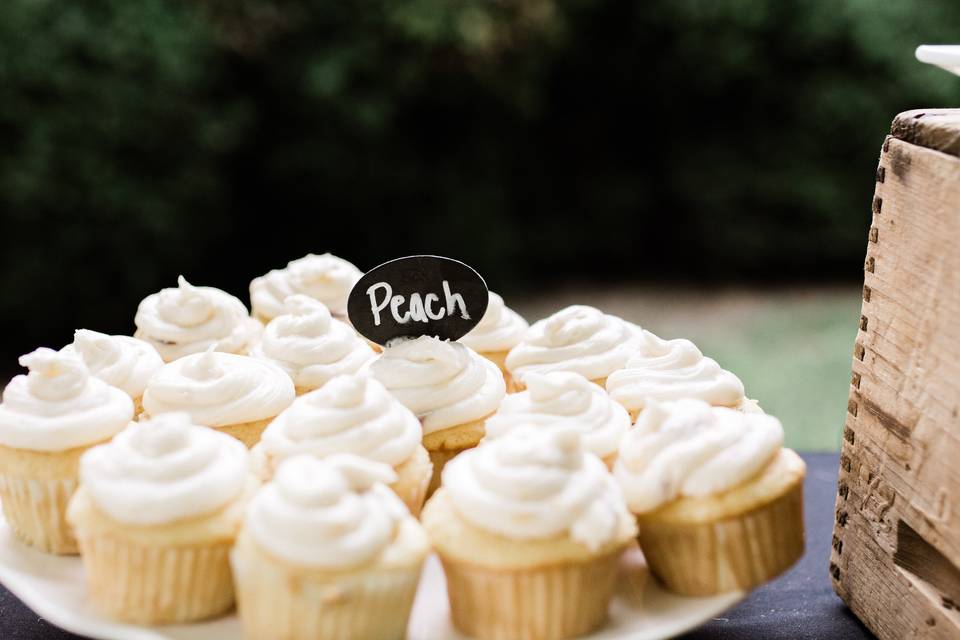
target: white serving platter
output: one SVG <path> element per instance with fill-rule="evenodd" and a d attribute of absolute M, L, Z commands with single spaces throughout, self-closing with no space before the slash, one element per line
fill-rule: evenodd
<path fill-rule="evenodd" d="M 104 640 L 240 640 L 241 630 L 238 618 L 232 614 L 212 621 L 194 624 L 156 627 L 143 627 L 113 622 L 97 615 L 87 600 L 81 561 L 78 557 L 52 556 L 27 547 L 15 538 L 5 520 L 0 515 L 0 582 L 40 616 L 53 624 L 76 634 Z M 587 637 L 596 640 L 627 638 L 634 640 L 659 640 L 669 638 L 694 628 L 715 617 L 745 597 L 742 591 L 706 598 L 690 598 L 673 595 L 665 591 L 649 576 L 641 552 L 634 550 L 625 555 L 623 569 L 614 601 L 611 605 L 609 622 L 602 630 Z M 408 629 L 409 640 L 441 640 L 463 638 L 451 625 L 442 569 L 436 557 L 430 557 L 425 566 Z"/>

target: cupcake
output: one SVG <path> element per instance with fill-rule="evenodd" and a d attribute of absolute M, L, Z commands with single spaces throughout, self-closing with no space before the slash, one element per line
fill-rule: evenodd
<path fill-rule="evenodd" d="M 687 399 L 700 399 L 714 406 L 724 406 L 747 411 L 761 411 L 756 402 L 745 397 L 743 384 L 736 375 L 722 368 L 712 359 L 704 356 L 691 341 L 683 339 L 664 340 L 645 330 L 641 346 L 627 362 L 625 368 L 611 374 L 607 379 L 606 388 L 610 396 L 626 408 L 634 421 L 648 402 Z"/>
<path fill-rule="evenodd" d="M 66 506 L 77 484 L 79 458 L 89 447 L 107 440 L 126 427 L 133 417 L 133 401 L 126 393 L 90 375 L 82 361 L 74 355 L 42 348 L 20 358 L 20 364 L 29 369 L 29 374 L 16 376 L 5 389 L 0 407 L 0 497 L 5 517 L 14 533 L 23 541 L 44 551 L 61 554 L 77 553 L 76 540 L 65 519 Z"/>
<path fill-rule="evenodd" d="M 182 411 L 188 413 L 195 423 L 211 427 L 236 438 L 251 448 L 258 440 L 269 422 L 292 403 L 295 397 L 294 387 L 290 377 L 274 364 L 252 357 L 211 351 L 190 355 L 162 366 L 149 382 L 143 397 L 144 417 L 152 417 L 165 413 Z"/>
<path fill-rule="evenodd" d="M 506 359 L 506 367 L 517 390 L 525 388 L 525 376 L 529 373 L 546 373 L 557 371 L 577 373 L 601 386 L 605 384 L 608 375 L 624 366 L 629 358 L 637 349 L 642 339 L 639 328 L 615 316 L 606 314 L 595 308 L 581 305 L 574 305 L 557 312 L 547 318 L 534 323 L 525 334 L 523 341 L 510 351 Z"/>
<path fill-rule="evenodd" d="M 61 352 L 79 356 L 92 375 L 127 393 L 134 402 L 134 414 L 139 414 L 142 410 L 142 395 L 150 378 L 164 363 L 158 352 L 151 344 L 133 337 L 119 335 L 113 336 L 89 330 L 82 329 L 75 332 L 73 343 L 63 348 Z"/>
<path fill-rule="evenodd" d="M 321 389 L 302 396 L 273 420 L 263 433 L 260 442 L 252 451 L 256 467 L 262 479 L 268 480 L 282 461 L 297 454 L 308 453 L 320 458 L 339 453 L 349 453 L 393 467 L 398 478 L 390 485 L 414 516 L 419 514 L 432 473 L 432 466 L 428 453 L 421 443 L 422 429 L 419 420 L 377 381 L 366 376 L 337 376 Z"/>
<path fill-rule="evenodd" d="M 258 321 L 249 317 L 246 308 L 239 299 L 221 290 L 210 287 L 194 287 L 180 275 L 177 288 L 168 288 L 148 296 L 140 303 L 135 317 L 136 331 L 134 336 L 151 344 L 159 353 L 166 363 L 190 354 L 203 352 L 212 346 L 215 350 L 231 353 L 244 354 L 258 338 L 264 326 Z"/>
<path fill-rule="evenodd" d="M 273 481 L 261 489 L 251 502 L 240 537 L 231 556 L 237 592 L 239 616 L 245 638 L 282 638 L 289 640 L 324 638 L 372 638 L 387 640 L 404 638 L 424 559 L 430 551 L 424 530 L 387 485 L 397 480 L 390 466 L 346 454 L 338 454 L 322 459 L 307 455 L 292 457 L 281 464 Z"/>
<path fill-rule="evenodd" d="M 68 518 L 77 533 L 91 602 L 102 615 L 118 620 L 144 625 L 182 623 L 213 617 L 227 611 L 235 601 L 228 555 L 241 524 L 245 505 L 257 484 L 248 470 L 247 451 L 239 442 L 215 431 L 192 424 L 187 414 L 173 413 L 131 425 L 108 443 L 91 449 L 81 457 L 80 486 L 69 505 Z"/>
<path fill-rule="evenodd" d="M 288 373 L 295 385 L 298 395 L 321 387 L 337 375 L 354 374 L 364 369 L 376 356 L 373 350 L 349 325 L 333 318 L 324 304 L 302 294 L 296 294 L 285 299 L 285 313 L 276 317 L 267 324 L 260 341 L 250 350 L 250 355 L 272 362 Z"/>
<path fill-rule="evenodd" d="M 532 425 L 519 427 L 504 437 L 484 443 L 449 462 L 443 473 L 443 485 L 425 505 L 422 521 L 444 566 L 453 623 L 463 633 L 482 639 L 566 638 L 586 634 L 604 623 L 616 581 L 620 557 L 636 536 L 635 524 L 611 475 L 598 457 L 583 450 L 581 436 L 571 428 L 543 429 Z"/>
<path fill-rule="evenodd" d="M 489 301 L 485 314 L 477 325 L 466 335 L 462 337 L 459 341 L 494 363 L 500 368 L 504 376 L 508 391 L 512 390 L 512 383 L 505 365 L 506 356 L 512 348 L 519 344 L 528 328 L 528 323 L 518 314 L 504 305 L 503 299 L 497 293 L 489 292 Z"/>
<path fill-rule="evenodd" d="M 639 525 L 639 542 L 653 573 L 669 590 L 687 596 L 706 596 L 734 590 L 749 590 L 787 570 L 803 553 L 802 491 L 806 465 L 793 451 L 782 448 L 783 430 L 777 418 L 761 413 L 746 413 L 723 407 L 712 407 L 702 400 L 682 400 L 670 403 L 649 403 L 636 425 L 623 439 L 613 473 Z"/>
<path fill-rule="evenodd" d="M 519 426 L 532 424 L 544 429 L 571 428 L 581 435 L 586 450 L 602 459 L 609 468 L 614 462 L 621 438 L 631 425 L 631 420 L 625 409 L 610 399 L 603 389 L 578 374 L 558 371 L 546 374 L 529 373 L 526 377 L 527 391 L 506 396 L 495 414 L 486 421 L 486 438 L 491 440 L 501 437 Z"/>
<path fill-rule="evenodd" d="M 506 393 L 505 384 L 501 371 L 492 363 L 458 342 L 443 341 L 432 337 L 422 336 L 415 339 L 393 340 L 371 366 L 371 374 L 420 419 L 423 430 L 423 445 L 429 453 L 433 466 L 433 474 L 427 496 L 438 486 L 444 464 L 460 452 L 477 445 L 484 436 L 484 421 L 495 412 Z"/>
<path fill-rule="evenodd" d="M 309 254 L 302 258 L 289 262 L 286 268 L 273 270 L 263 276 L 255 278 L 250 285 L 250 292 L 253 315 L 265 323 L 286 312 L 284 301 L 292 294 L 303 294 L 323 303 L 337 319 L 347 319 L 347 302 L 351 289 L 363 274 L 358 268 L 351 263 L 338 257 L 326 253 L 321 255 Z"/>

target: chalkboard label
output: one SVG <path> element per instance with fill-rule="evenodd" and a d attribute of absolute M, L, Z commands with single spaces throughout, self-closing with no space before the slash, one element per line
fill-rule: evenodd
<path fill-rule="evenodd" d="M 488 304 L 488 290 L 482 277 L 473 269 L 460 261 L 438 256 L 421 255 L 395 259 L 380 265 L 366 273 L 352 288 L 348 301 L 348 314 L 350 322 L 358 332 L 371 341 L 382 345 L 397 337 L 435 336 L 445 340 L 457 340 L 469 332 L 482 319 Z"/>

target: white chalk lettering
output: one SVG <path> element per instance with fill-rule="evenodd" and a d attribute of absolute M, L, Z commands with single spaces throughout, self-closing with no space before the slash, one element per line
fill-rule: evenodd
<path fill-rule="evenodd" d="M 438 311 L 433 311 L 432 305 L 437 302 L 439 302 L 439 296 L 433 293 L 428 293 L 425 297 L 425 311 L 427 316 L 432 320 L 439 320 L 443 318 L 446 311 L 442 308 Z"/>
<path fill-rule="evenodd" d="M 434 293 L 411 293 L 408 301 L 403 295 L 393 295 L 393 289 L 388 282 L 379 282 L 370 286 L 367 290 L 375 326 L 381 326 L 381 312 L 389 307 L 392 318 L 397 324 L 405 324 L 411 321 L 425 323 L 440 320 L 445 317 L 452 317 L 459 308 L 459 316 L 466 320 L 470 319 L 463 296 L 459 293 L 453 292 L 448 281 L 444 280 L 442 284 L 445 299 L 443 307 L 434 308 L 441 303 L 439 295 Z M 408 307 L 406 311 L 400 312 L 404 304 Z"/>
<path fill-rule="evenodd" d="M 374 322 L 376 326 L 380 326 L 381 322 L 380 313 L 390 302 L 392 295 L 392 288 L 387 282 L 379 282 L 367 288 L 367 293 L 370 299 L 371 309 L 374 316 Z M 381 288 L 386 292 L 382 302 L 378 303 L 376 299 L 376 291 Z"/>
<path fill-rule="evenodd" d="M 466 308 L 465 302 L 461 294 L 457 293 L 451 293 L 449 282 L 445 279 L 442 284 L 446 301 L 446 310 L 448 315 L 452 316 L 456 305 L 459 305 L 461 312 L 461 317 L 469 321 L 470 317 Z"/>

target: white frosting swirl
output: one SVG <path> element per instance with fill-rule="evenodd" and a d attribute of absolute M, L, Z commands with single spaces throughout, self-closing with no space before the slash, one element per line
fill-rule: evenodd
<path fill-rule="evenodd" d="M 133 418 L 133 401 L 126 393 L 90 375 L 82 361 L 74 355 L 41 348 L 20 358 L 19 363 L 30 370 L 28 374 L 15 376 L 3 391 L 3 400 L 0 404 L 0 445 L 21 449 L 40 451 L 62 451 L 77 447 L 91 445 L 109 438 L 123 429 Z"/>
<path fill-rule="evenodd" d="M 662 401 L 696 398 L 717 406 L 737 406 L 744 400 L 744 386 L 736 375 L 720 367 L 716 361 L 703 355 L 693 343 L 686 339 L 663 340 L 649 332 L 644 332 L 646 337 L 640 350 L 628 360 L 625 368 L 615 372 L 608 377 L 606 387 L 610 396 L 630 410 L 643 409 L 649 400 Z"/>
<path fill-rule="evenodd" d="M 287 268 L 272 270 L 264 276 L 255 278 L 250 285 L 251 305 L 256 316 L 269 320 L 285 312 L 284 301 L 290 295 L 299 293 L 304 294 L 321 302 L 337 317 L 346 318 L 348 296 L 353 286 L 363 274 L 352 263 L 328 253 L 320 255 L 310 254 L 288 263 Z"/>
<path fill-rule="evenodd" d="M 277 461 L 299 453 L 309 453 L 322 458 L 337 453 L 350 453 L 390 465 L 397 466 L 410 458 L 421 443 L 422 429 L 417 417 L 388 392 L 381 383 L 366 376 L 338 376 L 322 388 L 300 397 L 271 423 L 263 433 L 259 447 L 264 454 Z"/>
<path fill-rule="evenodd" d="M 133 337 L 119 335 L 113 336 L 85 329 L 75 331 L 73 343 L 64 347 L 61 352 L 78 356 L 84 362 L 91 374 L 110 385 L 121 389 L 135 399 L 141 396 L 150 378 L 164 363 L 158 352 L 151 344 Z"/>
<path fill-rule="evenodd" d="M 177 411 L 187 412 L 196 423 L 211 427 L 216 427 L 247 423 L 274 417 L 293 402 L 295 393 L 292 381 L 279 367 L 263 360 L 246 356 L 210 351 L 185 357 L 163 366 L 150 381 L 143 397 L 144 410 L 151 416 Z"/>
<path fill-rule="evenodd" d="M 371 366 L 372 373 L 382 384 L 421 420 L 424 435 L 484 418 L 494 412 L 506 393 L 503 376 L 498 367 L 460 343 L 443 341 L 433 337 L 422 336 L 415 339 L 404 339 L 391 342 L 380 356 Z"/>
<path fill-rule="evenodd" d="M 155 347 L 166 363 L 187 355 L 202 352 L 212 345 L 216 350 L 232 353 L 239 353 L 247 349 L 258 338 L 263 327 L 257 320 L 249 317 L 246 308 L 239 299 L 219 289 L 208 287 L 194 287 L 180 275 L 177 288 L 167 288 L 148 296 L 140 303 L 135 318 L 137 329 L 134 335 Z"/>
<path fill-rule="evenodd" d="M 491 352 L 506 351 L 519 344 L 529 325 L 521 316 L 511 309 L 505 306 L 503 299 L 497 294 L 489 291 L 489 299 L 487 308 L 479 323 L 468 333 L 458 341 L 479 352 Z"/>
<path fill-rule="evenodd" d="M 234 438 L 203 426 L 192 424 L 187 413 L 170 413 L 142 422 L 132 424 L 106 444 L 95 447 L 81 456 L 80 479 L 98 509 L 119 522 L 140 525 L 162 524 L 209 514 L 225 506 L 243 492 L 249 475 L 246 447 Z"/>
<path fill-rule="evenodd" d="M 641 338 L 635 326 L 618 317 L 606 314 L 595 308 L 581 305 L 574 305 L 557 312 L 550 316 L 533 324 L 526 333 L 522 342 L 511 350 L 506 359 L 506 368 L 514 377 L 523 381 L 525 375 L 531 372 L 544 373 L 555 371 L 567 371 L 577 373 L 591 380 L 602 379 L 614 371 L 624 366 L 631 354 L 638 348 Z"/>
<path fill-rule="evenodd" d="M 546 374 L 529 373 L 526 379 L 527 391 L 506 396 L 495 415 L 488 419 L 485 425 L 487 439 L 496 439 L 522 425 L 533 424 L 543 428 L 572 428 L 581 434 L 586 450 L 601 457 L 606 457 L 616 452 L 621 438 L 631 424 L 630 416 L 624 408 L 610 399 L 602 388 L 578 374 L 566 372 L 555 372 Z"/>
<path fill-rule="evenodd" d="M 309 455 L 294 456 L 281 464 L 274 479 L 255 495 L 248 509 L 245 524 L 246 529 L 259 546 L 278 557 L 300 566 L 337 569 L 353 567 L 372 560 L 392 542 L 401 522 L 411 517 L 406 507 L 386 485 L 396 481 L 395 472 L 390 466 L 347 454 L 337 454 L 321 460 Z"/>
<path fill-rule="evenodd" d="M 649 512 L 673 500 L 683 497 L 699 497 L 719 494 L 748 480 L 766 466 L 782 445 L 784 433 L 779 420 L 764 413 L 746 413 L 724 407 L 714 407 L 700 400 L 688 399 L 661 404 L 653 402 L 641 413 L 635 428 L 629 431 L 622 441 L 614 473 L 632 511 L 639 513 Z"/>
<path fill-rule="evenodd" d="M 288 373 L 297 387 L 311 389 L 320 388 L 336 375 L 358 373 L 377 356 L 370 346 L 348 325 L 331 317 L 329 310 L 323 303 L 301 294 L 289 296 L 285 301 L 285 314 L 276 317 L 266 325 L 261 341 L 251 349 L 250 355 L 272 361 Z"/>
<path fill-rule="evenodd" d="M 614 540 L 624 520 L 630 520 L 620 492 L 601 460 L 583 450 L 580 434 L 569 428 L 544 430 L 535 426 L 521 426 L 502 437 L 461 453 L 443 467 L 442 482 L 458 515 L 474 526 L 508 538 L 520 540 L 545 539 L 567 535 L 593 551 Z"/>

